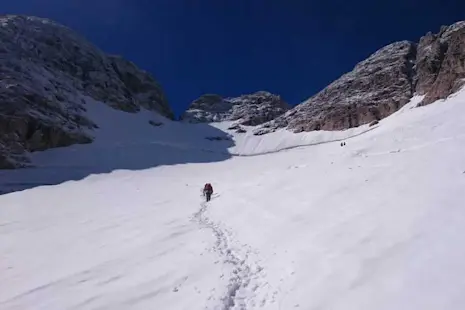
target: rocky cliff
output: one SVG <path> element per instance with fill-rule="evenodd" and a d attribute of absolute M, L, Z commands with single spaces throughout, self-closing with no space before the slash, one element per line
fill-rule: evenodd
<path fill-rule="evenodd" d="M 297 106 L 286 113 L 256 129 L 255 134 L 263 134 L 285 127 L 295 132 L 319 130 L 340 130 L 358 126 L 379 120 L 390 115 L 404 105 L 415 94 L 426 95 L 421 105 L 428 104 L 438 99 L 445 98 L 462 87 L 465 76 L 465 22 L 459 22 L 449 26 L 443 26 L 438 34 L 429 33 L 420 39 L 419 43 L 404 41 L 394 43 L 382 48 L 363 61 L 356 65 L 352 72 L 345 74 L 308 100 Z"/>
<path fill-rule="evenodd" d="M 184 122 L 195 123 L 204 122 L 237 121 L 240 125 L 251 126 L 255 126 L 272 120 L 289 110 L 290 106 L 278 96 L 265 91 L 261 91 L 255 93 L 232 98 L 223 98 L 219 95 L 209 94 L 204 95 L 195 100 L 181 118 Z"/>
<path fill-rule="evenodd" d="M 2 16 L 0 20 L 0 97 L 2 101 L 0 108 L 0 168 L 13 168 L 24 165 L 27 161 L 26 153 L 79 143 L 88 143 L 92 141 L 91 130 L 98 126 L 85 116 L 86 106 L 86 97 L 101 101 L 114 108 L 129 112 L 136 112 L 143 108 L 155 111 L 169 118 L 173 118 L 173 114 L 159 85 L 149 74 L 137 68 L 134 64 L 119 57 L 107 55 L 71 30 L 50 20 L 24 16 Z"/>
<path fill-rule="evenodd" d="M 301 104 L 264 126 L 271 131 L 277 128 L 286 127 L 295 132 L 318 130 L 339 130 L 378 120 L 389 115 L 408 102 L 413 93 L 412 81 L 413 77 L 413 68 L 416 52 L 415 43 L 404 41 L 391 44 L 381 49 L 357 65 L 354 70 L 344 75 L 307 101 Z M 264 134 L 263 129 L 256 131 Z"/>
<path fill-rule="evenodd" d="M 420 39 L 416 61 L 416 91 L 418 94 L 425 95 L 422 105 L 431 103 L 436 100 L 445 98 L 460 88 L 463 84 L 463 80 L 465 77 L 465 22 L 459 22 L 449 26 L 443 26 L 438 34 L 429 33 Z"/>

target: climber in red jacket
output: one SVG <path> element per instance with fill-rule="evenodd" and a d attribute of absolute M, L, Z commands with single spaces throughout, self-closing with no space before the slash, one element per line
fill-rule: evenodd
<path fill-rule="evenodd" d="M 213 193 L 213 188 L 211 184 L 210 183 L 206 183 L 203 190 L 203 195 L 206 196 L 206 200 L 207 202 L 210 201 L 212 193 Z"/>

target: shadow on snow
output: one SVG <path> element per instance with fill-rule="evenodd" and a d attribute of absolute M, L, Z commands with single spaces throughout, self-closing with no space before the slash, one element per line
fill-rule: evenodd
<path fill-rule="evenodd" d="M 223 161 L 231 157 L 227 149 L 234 146 L 234 141 L 224 132 L 207 124 L 188 125 L 176 123 L 171 123 L 154 129 L 159 131 L 154 138 L 150 137 L 131 142 L 107 142 L 101 143 L 95 142 L 85 145 L 73 145 L 68 147 L 52 149 L 41 152 L 33 153 L 31 157 L 35 167 L 12 170 L 0 170 L 0 195 L 46 185 L 54 185 L 73 180 L 80 180 L 94 174 L 100 174 L 109 173 L 116 170 L 141 170 L 164 165 L 172 165 L 192 163 L 205 163 Z"/>

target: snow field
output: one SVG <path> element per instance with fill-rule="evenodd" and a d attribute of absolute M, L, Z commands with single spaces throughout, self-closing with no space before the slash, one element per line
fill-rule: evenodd
<path fill-rule="evenodd" d="M 101 129 L 94 144 L 40 153 L 34 158 L 41 168 L 10 174 L 19 181 L 47 171 L 61 174 L 98 165 L 119 166 L 105 160 L 149 161 L 156 156 L 180 156 L 179 164 L 136 170 L 115 170 L 52 186 L 43 186 L 0 196 L 0 309 L 332 309 L 356 310 L 381 309 L 463 309 L 465 302 L 465 249 L 462 245 L 465 232 L 465 215 L 462 196 L 465 185 L 465 95 L 463 91 L 448 99 L 422 108 L 411 109 L 419 98 L 368 132 L 363 128 L 335 133 L 321 132 L 295 135 L 290 140 L 286 132 L 256 137 L 251 135 L 233 136 L 234 143 L 205 140 L 205 134 L 216 134 L 215 128 L 172 123 L 153 129 L 154 134 L 147 139 L 145 121 L 132 127 L 125 115 L 104 109 L 92 112 L 101 117 Z M 237 156 L 209 161 L 195 160 L 183 163 L 186 154 L 199 159 L 223 150 L 242 155 L 270 154 L 249 157 Z M 212 182 L 216 195 L 208 205 L 202 202 L 199 191 L 205 182 Z M 133 132 L 116 134 L 112 126 L 121 117 Z M 134 123 L 147 116 L 141 115 L 130 116 Z M 346 147 L 340 147 L 339 139 L 345 139 Z M 109 156 L 120 149 L 119 158 Z M 115 113 L 110 123 L 107 113 Z M 218 128 L 228 124 L 213 124 Z"/>

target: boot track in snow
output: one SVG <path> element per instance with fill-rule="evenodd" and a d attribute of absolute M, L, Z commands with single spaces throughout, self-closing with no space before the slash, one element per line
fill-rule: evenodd
<path fill-rule="evenodd" d="M 263 268 L 256 262 L 249 261 L 249 254 L 252 250 L 248 247 L 242 246 L 239 248 L 233 247 L 232 243 L 237 243 L 232 241 L 232 233 L 227 229 L 209 219 L 205 214 L 209 203 L 203 202 L 199 210 L 193 216 L 193 220 L 198 223 L 201 227 L 206 228 L 212 231 L 216 239 L 213 249 L 223 260 L 223 264 L 233 268 L 229 279 L 227 288 L 221 299 L 221 305 L 214 307 L 214 309 L 231 310 L 245 310 L 265 306 L 268 301 L 274 302 L 276 293 L 272 297 L 270 301 L 266 292 L 261 293 L 265 293 L 258 304 L 257 303 L 258 296 L 262 289 L 268 290 L 268 283 L 261 283 L 265 276 Z"/>

